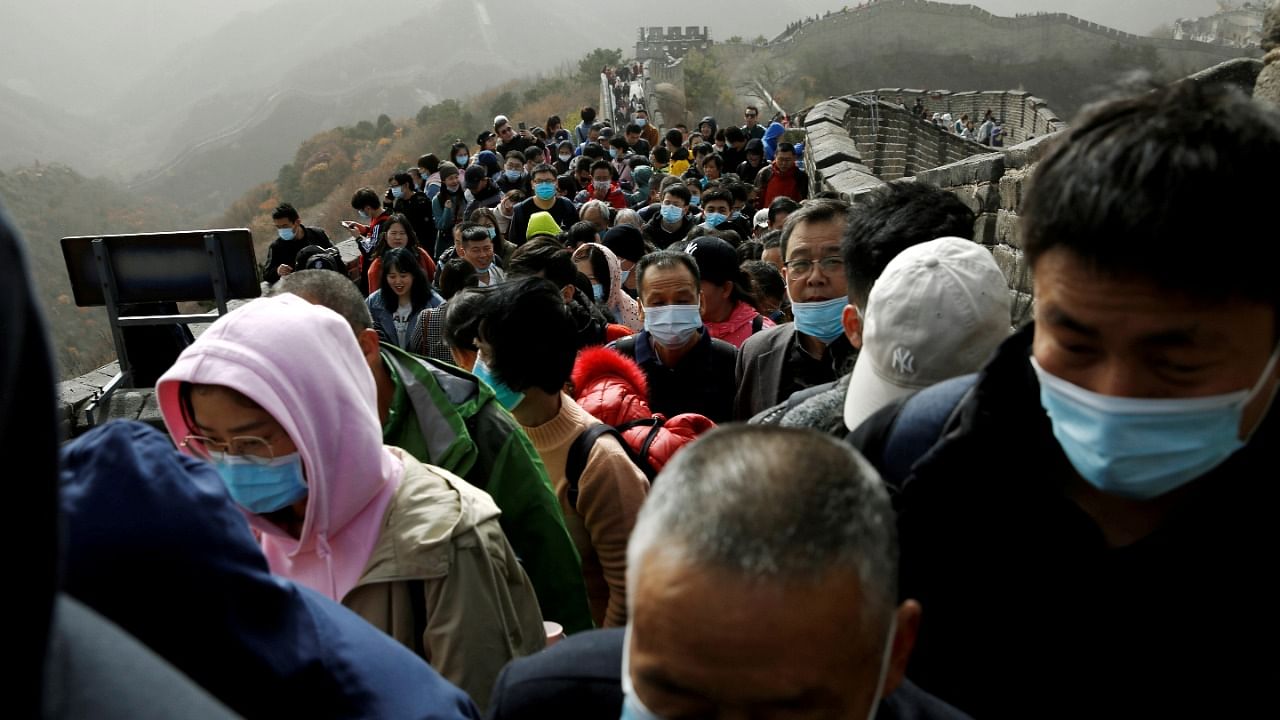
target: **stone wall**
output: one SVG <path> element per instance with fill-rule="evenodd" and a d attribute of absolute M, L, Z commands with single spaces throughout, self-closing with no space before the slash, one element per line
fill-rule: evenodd
<path fill-rule="evenodd" d="M 990 148 L 958 136 L 912 117 L 903 107 L 867 96 L 852 95 L 823 102 L 802 113 L 801 123 L 807 134 L 805 157 L 814 191 L 833 191 L 851 201 L 881 184 L 987 152 Z"/>
<path fill-rule="evenodd" d="M 914 181 L 926 183 L 945 189 L 955 195 L 976 214 L 973 240 L 988 248 L 1008 280 L 1012 304 L 1012 319 L 1015 327 L 1030 321 L 1032 309 L 1032 278 L 1024 255 L 1018 217 L 1026 184 L 1036 165 L 1055 139 L 1053 135 L 1045 135 L 1015 146 L 967 158 L 961 161 L 916 174 Z"/>
<path fill-rule="evenodd" d="M 899 97 L 909 109 L 919 97 L 929 113 L 950 113 L 955 120 L 966 114 L 980 124 L 986 110 L 990 109 L 995 117 L 1002 121 L 1006 145 L 1014 145 L 1030 139 L 1055 132 L 1066 125 L 1046 101 L 1027 92 L 1014 90 L 1000 91 L 975 91 L 953 92 L 946 90 L 930 90 L 906 88 L 881 88 L 862 91 L 856 95 L 875 96 L 882 100 L 896 104 Z"/>

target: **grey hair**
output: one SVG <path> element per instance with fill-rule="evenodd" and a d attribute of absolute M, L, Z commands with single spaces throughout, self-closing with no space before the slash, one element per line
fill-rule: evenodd
<path fill-rule="evenodd" d="M 635 210 L 629 209 L 619 210 L 613 226 L 628 224 L 638 228 L 643 228 L 643 223 L 639 215 Z"/>
<path fill-rule="evenodd" d="M 315 304 L 320 305 L 340 314 L 348 323 L 357 337 L 362 330 L 373 328 L 373 320 L 370 311 L 355 284 L 341 274 L 328 270 L 311 269 L 297 271 L 284 275 L 268 294 L 274 296 L 287 293 L 294 294 Z"/>
<path fill-rule="evenodd" d="M 876 470 L 853 447 L 812 430 L 741 425 L 717 428 L 676 454 L 659 475 L 637 518 L 628 546 L 628 593 L 637 586 L 636 577 L 648 553 L 658 552 L 693 565 L 728 570 L 752 579 L 819 579 L 834 569 L 856 571 L 865 603 L 861 609 L 864 618 L 887 620 L 896 603 L 898 550 L 895 518 L 887 492 Z"/>
<path fill-rule="evenodd" d="M 593 199 L 584 203 L 579 210 L 579 220 L 584 220 L 588 210 L 593 209 L 598 210 L 607 223 L 609 216 L 609 205 L 598 199 Z"/>

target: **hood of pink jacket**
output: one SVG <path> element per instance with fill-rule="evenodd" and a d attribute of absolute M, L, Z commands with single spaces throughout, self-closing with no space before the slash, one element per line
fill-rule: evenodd
<path fill-rule="evenodd" d="M 337 313 L 289 294 L 251 302 L 218 320 L 189 347 L 156 384 L 156 397 L 167 427 L 176 441 L 198 432 L 188 424 L 178 396 L 181 383 L 220 385 L 236 390 L 260 405 L 283 427 L 300 452 L 309 492 L 301 537 L 294 538 L 264 518 L 246 512 L 252 525 L 262 533 L 262 546 L 272 571 L 340 601 L 356 584 L 378 539 L 384 513 L 400 482 L 404 464 L 383 446 L 374 380 L 349 325 Z"/>

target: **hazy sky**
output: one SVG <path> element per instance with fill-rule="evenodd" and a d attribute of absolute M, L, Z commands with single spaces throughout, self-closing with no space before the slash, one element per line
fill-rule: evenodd
<path fill-rule="evenodd" d="M 53 4 L 39 0 L 0 0 L 0 47 L 7 49 L 0 61 L 0 84 L 68 107 L 81 97 L 90 105 L 104 93 L 125 88 L 145 70 L 168 57 L 188 39 L 203 36 L 245 10 L 263 10 L 285 0 L 62 0 Z M 1217 0 L 977 0 L 974 4 L 1001 15 L 1039 11 L 1060 11 L 1143 35 L 1157 25 L 1180 16 L 1199 16 L 1213 11 Z M 773 0 L 778 12 L 734 18 L 735 31 L 749 24 L 748 30 L 772 36 L 780 31 L 794 17 L 852 4 L 857 0 Z M 680 5 L 686 8 L 674 22 L 709 25 L 717 37 L 716 27 L 727 23 L 716 18 L 727 5 L 719 3 Z M 282 20 L 279 32 L 280 43 L 330 43 L 336 52 L 345 52 L 342 38 L 307 38 L 291 34 L 288 22 Z M 657 17 L 669 17 L 663 0 L 637 3 L 618 3 L 633 17 L 635 8 L 650 8 Z M 396 4 L 381 6 L 347 1 L 353 14 L 367 10 L 375 27 L 379 12 L 385 16 Z M 518 0 L 489 0 L 490 11 L 499 14 L 516 4 Z M 609 13 L 610 3 L 588 3 L 591 12 Z M 403 8 L 426 3 L 430 0 L 399 0 Z M 637 27 L 652 20 L 632 20 Z"/>

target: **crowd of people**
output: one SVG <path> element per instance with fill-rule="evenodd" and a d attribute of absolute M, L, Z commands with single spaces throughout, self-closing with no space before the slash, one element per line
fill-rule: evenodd
<path fill-rule="evenodd" d="M 619 135 L 584 112 L 577 128 L 517 129 L 502 115 L 479 138 L 353 194 L 349 230 L 363 249 L 359 268 L 286 261 L 326 237 L 285 204 L 275 211 L 269 295 L 226 314 L 189 346 L 155 386 L 166 434 L 138 423 L 107 423 L 56 450 L 47 350 L 17 243 L 0 231 L 5 347 L 0 373 L 4 442 L 32 456 L 17 500 L 39 512 L 21 565 L 40 581 L 24 609 L 27 707 L 49 716 L 251 716 L 581 718 L 785 717 L 934 719 L 1255 714 L 1262 707 L 1278 665 L 1256 649 L 1280 638 L 1271 612 L 1239 614 L 1265 595 L 1280 387 L 1280 298 L 1272 275 L 1280 246 L 1265 232 L 1266 171 L 1280 163 L 1280 116 L 1232 89 L 1186 82 L 1091 107 L 1042 158 L 1021 209 L 1023 245 L 1035 279 L 1035 322 L 1011 329 L 1009 284 L 989 250 L 973 241 L 975 214 L 954 194 L 917 182 L 891 183 L 854 204 L 811 192 L 794 150 L 746 108 L 742 126 L 654 129 L 637 116 Z M 1231 238 L 1232 252 L 1205 252 L 1208 237 Z"/>

